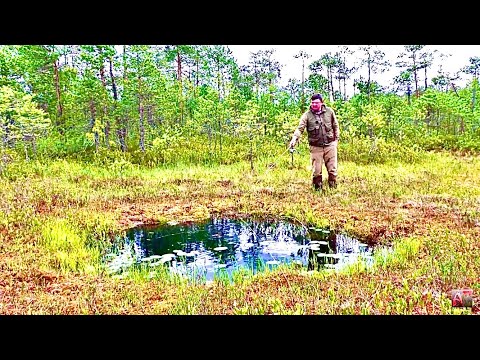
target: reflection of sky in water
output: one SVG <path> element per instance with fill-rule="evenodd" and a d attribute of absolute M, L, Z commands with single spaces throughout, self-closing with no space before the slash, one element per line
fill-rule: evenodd
<path fill-rule="evenodd" d="M 152 267 L 167 263 L 172 272 L 182 275 L 202 277 L 210 280 L 220 271 L 225 271 L 230 275 L 233 269 L 245 268 L 255 272 L 273 264 L 295 262 L 308 265 L 309 242 L 321 240 L 324 244 L 328 243 L 329 252 L 342 255 L 335 265 L 336 269 L 343 264 L 355 262 L 361 253 L 365 258 L 371 257 L 371 249 L 358 241 L 345 235 L 336 235 L 320 229 L 310 229 L 284 221 L 268 222 L 222 219 L 213 219 L 203 224 L 197 224 L 131 229 L 124 238 L 117 238 L 111 253 L 106 256 L 107 268 L 110 273 L 119 273 L 134 264 L 142 263 Z"/>

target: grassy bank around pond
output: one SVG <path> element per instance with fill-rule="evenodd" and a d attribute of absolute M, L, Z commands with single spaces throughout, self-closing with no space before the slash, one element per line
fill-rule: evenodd
<path fill-rule="evenodd" d="M 43 163 L 32 161 L 12 165 L 2 178 L 0 193 L 0 314 L 477 314 L 480 282 L 480 156 L 457 156 L 446 153 L 430 153 L 420 162 L 390 161 L 384 164 L 362 164 L 346 161 L 339 162 L 338 188 L 317 193 L 312 190 L 308 155 L 297 156 L 292 164 L 288 155 L 276 160 L 257 161 L 253 172 L 248 161 L 221 166 L 188 166 L 145 168 L 121 160 L 105 167 L 64 160 Z M 282 266 L 277 270 L 254 275 L 238 273 L 233 284 L 220 280 L 205 284 L 192 284 L 168 277 L 166 273 L 150 278 L 141 272 L 121 279 L 110 276 L 101 267 L 101 258 L 112 236 L 136 225 L 202 220 L 216 216 L 290 219 L 304 224 L 343 231 L 370 244 L 389 244 L 395 253 L 369 269 L 358 266 L 339 273 L 326 273 Z M 474 308 L 453 308 L 449 296 L 451 289 L 472 288 Z"/>

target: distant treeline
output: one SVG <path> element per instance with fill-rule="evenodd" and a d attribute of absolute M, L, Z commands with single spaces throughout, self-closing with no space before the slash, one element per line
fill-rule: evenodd
<path fill-rule="evenodd" d="M 392 142 L 425 150 L 436 149 L 480 151 L 480 119 L 476 98 L 480 58 L 473 58 L 460 70 L 473 77 L 464 88 L 455 88 L 455 77 L 443 73 L 428 79 L 428 71 L 437 59 L 421 45 L 407 45 L 396 64 L 400 71 L 393 82 L 397 86 L 395 92 L 387 92 L 375 80 L 375 75 L 391 64 L 384 60 L 385 54 L 372 45 L 358 49 L 363 56 L 358 68 L 347 68 L 346 63 L 353 50 L 342 45 L 337 52 L 324 54 L 321 58 L 309 60 L 311 56 L 302 51 L 297 56 L 303 74 L 307 66 L 311 74 L 302 81 L 290 79 L 286 87 L 278 86 L 282 68 L 274 58 L 274 50 L 252 53 L 248 66 L 238 66 L 228 46 L 172 45 L 157 46 L 147 45 L 62 45 L 5 45 L 0 48 L 0 149 L 3 159 L 15 153 L 29 158 L 42 156 L 55 157 L 71 156 L 88 159 L 98 155 L 114 157 L 128 153 L 135 162 L 155 164 L 206 159 L 223 162 L 234 153 L 251 159 L 271 150 L 271 146 L 286 146 L 302 112 L 308 108 L 310 93 L 319 92 L 323 94 L 328 105 L 335 109 L 341 125 L 341 143 L 348 144 L 360 140 L 375 144 Z M 354 93 L 349 99 L 345 86 L 347 79 L 353 79 Z M 356 77 L 361 68 L 367 68 L 368 78 Z"/>

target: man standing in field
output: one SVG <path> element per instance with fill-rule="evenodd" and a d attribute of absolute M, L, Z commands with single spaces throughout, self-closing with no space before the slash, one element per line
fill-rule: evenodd
<path fill-rule="evenodd" d="M 328 176 L 328 183 L 331 188 L 336 188 L 337 168 L 337 150 L 339 135 L 339 125 L 334 110 L 323 103 L 322 95 L 317 93 L 311 97 L 311 104 L 309 110 L 302 114 L 298 126 L 293 135 L 288 148 L 293 149 L 298 141 L 305 128 L 307 129 L 309 145 L 310 145 L 310 155 L 313 167 L 312 184 L 315 190 L 322 190 L 322 169 L 324 163 L 327 170 Z"/>

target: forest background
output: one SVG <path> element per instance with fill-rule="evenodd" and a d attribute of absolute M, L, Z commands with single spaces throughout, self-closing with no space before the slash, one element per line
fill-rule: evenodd
<path fill-rule="evenodd" d="M 405 45 L 395 64 L 385 59 L 385 53 L 376 46 L 338 46 L 337 51 L 325 53 L 316 59 L 303 50 L 295 56 L 303 79 L 289 79 L 285 86 L 280 85 L 282 65 L 275 59 L 275 49 L 251 52 L 248 65 L 238 65 L 228 45 L 122 45 L 2 45 L 0 49 L 0 67 L 1 171 L 18 150 L 25 158 L 64 157 L 88 160 L 101 158 L 105 161 L 119 159 L 151 166 L 181 162 L 227 164 L 246 157 L 253 163 L 254 159 L 270 153 L 272 143 L 281 147 L 288 142 L 300 115 L 307 107 L 310 93 L 317 92 L 324 94 L 327 104 L 335 109 L 341 124 L 342 135 L 340 157 L 370 162 L 378 151 L 400 147 L 470 151 L 479 149 L 478 135 L 480 121 L 476 104 L 480 57 L 470 57 L 453 73 L 440 72 L 430 74 L 430 69 L 442 61 L 442 55 L 423 45 Z M 381 72 L 393 68 L 398 69 L 388 90 L 375 81 Z M 455 84 L 461 76 L 468 79 L 463 87 Z M 353 91 L 346 91 L 347 80 L 353 83 Z"/>

